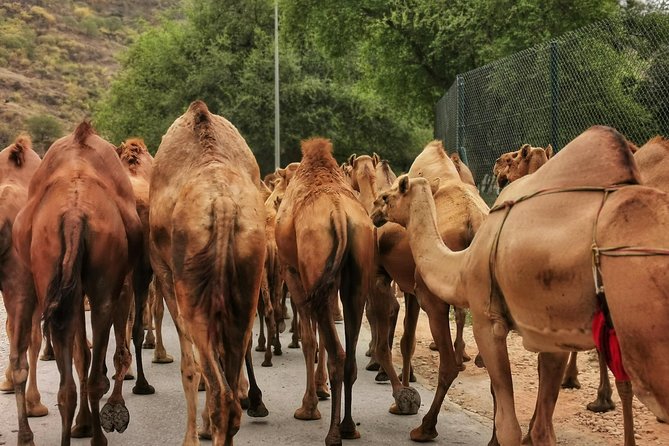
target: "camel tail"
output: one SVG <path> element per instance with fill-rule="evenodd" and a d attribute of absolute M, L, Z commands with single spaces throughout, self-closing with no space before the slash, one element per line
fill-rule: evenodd
<path fill-rule="evenodd" d="M 72 213 L 67 213 L 61 216 L 59 233 L 61 245 L 61 251 L 60 258 L 56 265 L 56 271 L 48 286 L 45 300 L 43 318 L 45 330 L 52 327 L 58 330 L 63 328 L 74 313 L 75 306 L 83 303 L 83 298 L 81 286 L 81 272 L 85 247 L 85 238 L 87 231 L 87 221 L 84 216 Z"/>
<path fill-rule="evenodd" d="M 330 310 L 329 301 L 331 297 L 337 299 L 333 292 L 337 284 L 337 278 L 340 272 L 347 245 L 347 221 L 346 214 L 339 210 L 331 214 L 332 233 L 334 241 L 334 246 L 326 262 L 323 273 L 310 291 L 307 292 L 306 300 L 307 304 L 311 306 L 312 313 L 320 318 L 326 316 Z"/>
<path fill-rule="evenodd" d="M 236 276 L 233 258 L 233 245 L 235 212 L 229 212 L 220 197 L 215 200 L 211 211 L 212 227 L 209 240 L 202 250 L 184 261 L 184 275 L 193 286 L 193 294 L 195 298 L 193 305 L 205 310 L 209 316 L 209 322 L 208 331 L 211 339 L 222 339 L 226 325 L 230 320 L 230 314 L 236 314 L 234 290 L 233 284 Z"/>

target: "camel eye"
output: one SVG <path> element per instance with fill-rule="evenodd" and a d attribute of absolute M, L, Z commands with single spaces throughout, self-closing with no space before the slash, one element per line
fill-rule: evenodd
<path fill-rule="evenodd" d="M 388 201 L 389 195 L 386 194 L 382 196 L 382 199 L 384 203 L 387 203 Z"/>

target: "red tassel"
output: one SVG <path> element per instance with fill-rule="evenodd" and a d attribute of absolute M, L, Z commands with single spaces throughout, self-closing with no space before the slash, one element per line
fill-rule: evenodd
<path fill-rule="evenodd" d="M 594 316 L 592 326 L 593 337 L 598 351 L 605 356 L 606 363 L 614 375 L 616 381 L 630 381 L 630 377 L 626 372 L 623 364 L 621 351 L 617 336 L 614 328 L 609 328 L 606 322 L 606 318 L 602 310 L 598 309 Z"/>

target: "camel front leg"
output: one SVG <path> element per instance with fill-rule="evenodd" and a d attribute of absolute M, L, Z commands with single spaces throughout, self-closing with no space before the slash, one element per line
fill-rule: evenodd
<path fill-rule="evenodd" d="M 465 343 L 463 337 L 464 328 L 466 321 L 466 309 L 458 307 L 454 307 L 456 327 L 456 337 L 454 345 L 456 361 L 459 371 L 464 371 L 466 367 L 465 368 L 464 362 L 470 361 L 471 357 L 465 352 Z"/>
<path fill-rule="evenodd" d="M 405 307 L 404 330 L 400 343 L 400 345 L 403 361 L 402 378 L 402 382 L 405 387 L 409 387 L 410 383 L 415 381 L 411 364 L 411 360 L 415 350 L 416 340 L 416 331 L 420 309 L 418 302 L 415 296 L 405 292 Z"/>
<path fill-rule="evenodd" d="M 632 403 L 633 395 L 632 385 L 631 381 L 620 381 L 616 380 L 615 382 L 618 393 L 620 397 L 623 408 L 624 432 L 624 446 L 635 446 L 635 431 L 634 429 Z"/>
<path fill-rule="evenodd" d="M 167 354 L 164 344 L 162 334 L 162 323 L 164 315 L 164 304 L 163 295 L 157 293 L 155 282 L 155 280 L 153 280 L 149 288 L 149 293 L 153 294 L 153 306 L 152 313 L 154 320 L 154 324 L 156 336 L 156 344 L 153 357 L 152 362 L 161 364 L 172 363 L 174 359 L 171 355 Z"/>
<path fill-rule="evenodd" d="M 578 373 L 579 373 L 577 365 L 577 352 L 571 352 L 569 358 L 567 366 L 564 377 L 561 384 L 561 388 L 574 389 L 580 389 L 581 385 L 578 379 Z"/>
<path fill-rule="evenodd" d="M 93 436 L 92 417 L 89 406 L 88 397 L 88 373 L 91 361 L 91 353 L 86 342 L 85 319 L 81 316 L 78 329 L 75 335 L 74 354 L 74 362 L 80 384 L 79 391 L 79 411 L 76 417 L 75 424 L 71 431 L 72 438 L 84 438 Z"/>
<path fill-rule="evenodd" d="M 0 383 L 0 391 L 8 393 L 14 393 L 14 384 L 12 376 L 12 369 L 9 361 L 5 370 L 4 377 L 4 381 Z M 11 346 L 13 334 L 11 319 L 10 315 L 8 315 L 5 326 L 6 330 L 7 337 Z M 6 304 L 4 308 L 8 308 Z"/>
<path fill-rule="evenodd" d="M 496 413 L 494 421 L 496 436 L 500 444 L 506 446 L 516 446 L 520 444 L 522 435 L 515 411 L 513 392 L 513 385 L 506 341 L 508 333 L 508 325 L 500 319 L 492 319 L 484 309 L 474 313 L 474 324 L 473 328 L 475 339 L 487 368 L 491 380 L 491 384 L 494 391 L 496 406 Z"/>
<path fill-rule="evenodd" d="M 538 365 L 539 385 L 537 399 L 534 413 L 530 422 L 529 430 L 527 435 L 523 440 L 523 444 L 542 445 L 552 446 L 556 444 L 556 436 L 554 430 L 552 419 L 561 386 L 560 385 L 567 365 L 569 353 L 539 353 L 538 358 Z"/>

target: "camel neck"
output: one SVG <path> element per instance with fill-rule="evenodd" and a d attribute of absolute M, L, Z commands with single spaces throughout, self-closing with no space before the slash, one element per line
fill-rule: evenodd
<path fill-rule="evenodd" d="M 374 202 L 376 198 L 375 188 L 371 177 L 367 175 L 363 175 L 358 181 L 359 193 L 360 191 L 359 200 L 369 215 L 373 207 Z"/>
<path fill-rule="evenodd" d="M 413 195 L 411 200 L 409 220 L 407 226 L 409 241 L 418 272 L 430 291 L 442 300 L 453 305 L 469 307 L 463 296 L 458 296 L 457 290 L 459 286 L 465 251 L 454 252 L 445 245 L 438 229 L 436 208 L 429 185 L 415 185 L 412 187 Z"/>

